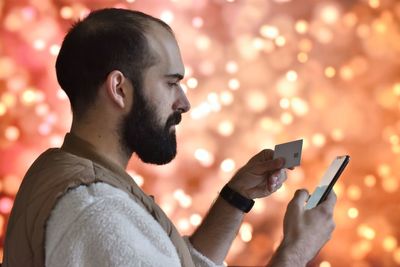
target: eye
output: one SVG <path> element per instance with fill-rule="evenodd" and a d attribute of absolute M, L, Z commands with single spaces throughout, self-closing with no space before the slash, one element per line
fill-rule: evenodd
<path fill-rule="evenodd" d="M 174 87 L 179 86 L 179 82 L 168 82 L 168 86 L 170 87 Z"/>

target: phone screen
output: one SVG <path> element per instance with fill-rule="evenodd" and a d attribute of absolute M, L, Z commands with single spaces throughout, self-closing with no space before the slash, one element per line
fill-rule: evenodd
<path fill-rule="evenodd" d="M 324 201 L 332 189 L 335 183 L 347 165 L 350 158 L 347 154 L 346 156 L 339 156 L 335 158 L 325 173 L 320 183 L 311 196 L 305 205 L 305 209 L 310 209 L 315 207 L 319 204 Z"/>

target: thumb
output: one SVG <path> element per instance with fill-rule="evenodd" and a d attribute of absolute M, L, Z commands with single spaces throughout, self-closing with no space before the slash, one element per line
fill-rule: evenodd
<path fill-rule="evenodd" d="M 289 204 L 291 206 L 295 206 L 299 208 L 303 208 L 305 203 L 308 199 L 309 198 L 309 194 L 307 190 L 305 189 L 298 189 L 295 193 L 293 198 L 292 199 Z"/>

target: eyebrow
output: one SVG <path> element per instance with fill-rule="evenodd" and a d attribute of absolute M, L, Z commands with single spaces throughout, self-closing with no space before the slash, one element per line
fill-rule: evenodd
<path fill-rule="evenodd" d="M 173 74 L 166 74 L 165 77 L 170 78 L 175 78 L 179 80 L 181 80 L 185 77 L 181 74 L 177 73 Z"/>

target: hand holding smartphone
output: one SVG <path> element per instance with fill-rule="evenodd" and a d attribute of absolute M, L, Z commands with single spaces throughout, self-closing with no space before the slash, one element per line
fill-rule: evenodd
<path fill-rule="evenodd" d="M 318 186 L 312 194 L 305 206 L 305 209 L 311 209 L 315 207 L 325 200 L 329 194 L 333 187 L 336 182 L 347 165 L 350 159 L 350 156 L 346 155 L 344 156 L 339 156 L 335 158 L 327 170 Z"/>

